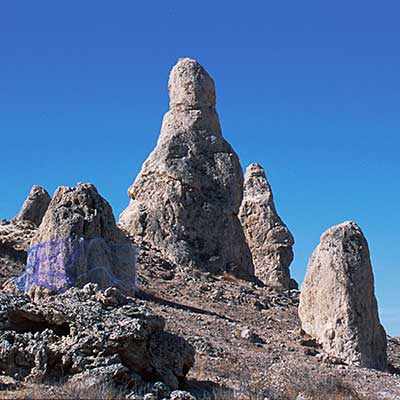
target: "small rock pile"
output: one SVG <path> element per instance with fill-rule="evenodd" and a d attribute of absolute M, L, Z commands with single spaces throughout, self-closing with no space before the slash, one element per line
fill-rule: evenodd
<path fill-rule="evenodd" d="M 135 391 L 127 396 L 127 399 L 132 400 L 196 400 L 196 398 L 186 391 L 178 390 L 171 391 L 169 387 L 162 382 L 157 382 L 152 385 L 152 389 L 143 395 L 138 395 Z"/>
<path fill-rule="evenodd" d="M 125 296 L 114 287 L 100 292 L 95 284 L 88 284 L 82 289 L 72 288 L 63 294 L 51 296 L 45 296 L 41 287 L 32 288 L 28 296 L 0 293 L 0 373 L 17 379 L 33 382 L 47 382 L 63 378 L 70 382 L 86 382 L 85 384 L 107 383 L 130 385 L 139 385 L 148 380 L 161 380 L 173 389 L 177 389 L 194 363 L 194 348 L 183 339 L 164 331 L 164 319 L 151 313 L 141 301 Z"/>

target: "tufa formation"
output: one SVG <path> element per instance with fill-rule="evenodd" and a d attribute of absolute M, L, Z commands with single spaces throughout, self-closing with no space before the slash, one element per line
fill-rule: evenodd
<path fill-rule="evenodd" d="M 137 244 L 145 243 L 158 250 L 165 259 L 177 264 L 215 273 L 220 272 L 229 272 L 240 278 L 249 279 L 254 275 L 254 269 L 251 256 L 238 216 L 239 208 L 242 200 L 243 176 L 238 157 L 229 144 L 223 138 L 216 109 L 216 98 L 213 80 L 199 63 L 189 58 L 182 58 L 173 68 L 170 74 L 168 87 L 170 99 L 170 109 L 164 117 L 158 144 L 143 165 L 140 173 L 128 191 L 131 200 L 129 205 L 121 215 L 119 223 L 124 230 L 134 237 Z"/>
<path fill-rule="evenodd" d="M 15 219 L 19 220 L 28 221 L 38 226 L 39 226 L 48 207 L 50 203 L 51 199 L 47 191 L 38 185 L 34 185 L 25 201 Z"/>
<path fill-rule="evenodd" d="M 303 331 L 315 339 L 329 355 L 339 358 L 350 364 L 382 370 L 387 367 L 386 345 L 386 334 L 379 321 L 377 303 L 374 293 L 374 281 L 368 246 L 367 242 L 360 228 L 353 222 L 346 222 L 331 228 L 322 234 L 320 242 L 310 259 L 300 298 L 299 314 Z"/>
<path fill-rule="evenodd" d="M 46 190 L 36 185 L 34 185 L 19 212 L 11 221 L 4 220 L 0 221 L 0 287 L 12 277 L 14 277 L 22 272 L 25 266 L 27 258 L 27 250 L 29 249 L 32 238 L 35 235 L 49 204 L 51 199 Z"/>
<path fill-rule="evenodd" d="M 97 283 L 101 289 L 114 286 L 127 293 L 134 292 L 136 285 L 135 256 L 135 250 L 129 240 L 116 225 L 111 207 L 107 201 L 99 195 L 94 185 L 90 184 L 80 184 L 75 188 L 61 186 L 57 189 L 40 226 L 32 240 L 28 255 L 26 271 L 16 281 L 17 285 L 24 291 L 29 290 L 33 284 L 46 287 L 52 291 L 61 292 L 72 286 L 80 287 L 89 282 Z"/>
<path fill-rule="evenodd" d="M 272 191 L 265 175 L 264 169 L 258 164 L 254 163 L 249 165 L 245 173 L 244 196 L 239 215 L 247 241 L 249 245 L 252 255 L 255 269 L 255 275 L 266 284 L 280 291 L 291 288 L 291 283 L 289 267 L 293 259 L 293 252 L 292 248 L 294 240 L 292 235 L 277 213 L 274 203 Z"/>
<path fill-rule="evenodd" d="M 164 331 L 165 320 L 152 312 L 139 301 L 130 297 L 126 297 L 115 288 L 108 288 L 103 292 L 98 290 L 97 284 L 89 283 L 81 289 L 73 288 L 57 296 L 45 296 L 42 290 L 37 288 L 29 292 L 27 296 L 20 294 L 0 293 L 0 347 L 0 371 L 5 375 L 16 377 L 17 381 L 24 381 L 41 383 L 67 381 L 76 384 L 80 383 L 97 385 L 112 384 L 128 386 L 137 386 L 147 379 L 161 379 L 170 387 L 175 389 L 184 382 L 187 373 L 194 363 L 194 348 L 182 338 Z"/>

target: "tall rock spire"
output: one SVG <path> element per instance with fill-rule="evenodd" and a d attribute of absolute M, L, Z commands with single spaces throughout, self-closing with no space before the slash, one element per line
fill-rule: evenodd
<path fill-rule="evenodd" d="M 284 290 L 289 288 L 290 284 L 290 279 L 289 266 L 293 259 L 293 252 L 292 247 L 294 243 L 294 239 L 290 232 L 277 213 L 274 203 L 272 191 L 265 174 L 264 170 L 259 164 L 253 163 L 248 166 L 245 176 L 244 191 L 244 195 L 239 215 L 249 247 L 250 247 L 254 263 L 256 276 L 266 284 L 273 287 L 278 290 Z"/>
<path fill-rule="evenodd" d="M 164 116 L 160 136 L 156 147 L 145 162 L 140 173 L 128 191 L 131 201 L 128 207 L 121 215 L 119 223 L 128 232 L 133 235 L 138 243 L 145 242 L 159 250 L 166 259 L 181 265 L 185 265 L 205 271 L 220 272 L 228 271 L 241 278 L 250 278 L 253 274 L 253 266 L 251 256 L 238 216 L 239 208 L 242 200 L 243 176 L 238 157 L 231 147 L 223 138 L 216 109 L 216 100 L 214 82 L 205 70 L 197 61 L 183 57 L 173 68 L 170 74 L 168 87 L 170 99 L 170 109 Z"/>

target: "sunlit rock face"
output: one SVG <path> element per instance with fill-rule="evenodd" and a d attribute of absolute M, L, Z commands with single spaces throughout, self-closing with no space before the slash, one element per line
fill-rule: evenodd
<path fill-rule="evenodd" d="M 329 229 L 322 234 L 320 242 L 311 257 L 308 266 L 306 276 L 301 289 L 299 312 L 303 330 L 318 341 L 327 353 L 340 358 L 350 364 L 382 370 L 387 367 L 386 342 L 386 333 L 379 321 L 377 303 L 374 293 L 374 281 L 368 245 L 366 240 L 360 228 L 353 222 L 346 222 Z"/>
<path fill-rule="evenodd" d="M 21 290 L 28 291 L 33 284 L 46 287 L 51 290 L 61 292 L 72 286 L 82 286 L 89 282 L 97 283 L 101 289 L 113 286 L 118 288 L 125 292 L 134 292 L 136 284 L 135 257 L 135 250 L 130 241 L 116 225 L 111 207 L 105 199 L 100 196 L 93 184 L 79 184 L 76 188 L 62 186 L 57 189 L 40 226 L 33 238 L 28 253 L 27 265 L 25 271 L 16 281 Z"/>
<path fill-rule="evenodd" d="M 24 221 L 28 221 L 32 223 L 37 226 L 39 226 L 48 207 L 50 203 L 51 198 L 45 189 L 37 185 L 34 185 L 16 217 L 14 218 L 17 220 Z"/>
<path fill-rule="evenodd" d="M 239 215 L 247 241 L 251 251 L 255 268 L 255 275 L 267 285 L 272 287 L 279 291 L 289 289 L 291 285 L 289 267 L 293 259 L 293 252 L 292 248 L 294 240 L 292 235 L 277 213 L 274 202 L 272 191 L 263 169 L 259 164 L 253 163 L 248 166 L 245 176 L 244 191 L 244 195 Z"/>
<path fill-rule="evenodd" d="M 243 182 L 243 175 L 238 157 L 222 135 L 217 113 L 214 82 L 205 70 L 197 61 L 183 57 L 172 69 L 169 80 L 170 109 L 164 116 L 160 136 L 156 147 L 145 162 L 140 173 L 128 191 L 131 201 L 126 210 L 121 214 L 119 224 L 140 243 L 144 242 L 159 250 L 164 258 L 175 263 L 210 272 L 229 272 L 241 278 L 251 278 L 254 272 L 251 256 L 238 216 L 239 208 L 242 200 Z"/>

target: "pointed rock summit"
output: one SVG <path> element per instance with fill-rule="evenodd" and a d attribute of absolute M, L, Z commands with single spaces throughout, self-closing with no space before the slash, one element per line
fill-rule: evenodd
<path fill-rule="evenodd" d="M 20 220 L 28 221 L 38 226 L 39 226 L 48 207 L 51 200 L 51 198 L 47 191 L 38 185 L 34 185 L 25 201 L 15 219 Z"/>
<path fill-rule="evenodd" d="M 135 259 L 135 251 L 129 240 L 116 225 L 111 207 L 107 201 L 101 197 L 94 185 L 90 184 L 78 184 L 76 188 L 62 186 L 57 189 L 44 216 L 41 224 L 33 238 L 28 254 L 26 270 L 16 281 L 21 290 L 27 291 L 35 284 L 57 292 L 62 292 L 72 286 L 80 287 L 90 282 L 96 283 L 103 289 L 112 286 L 119 288 L 126 293 L 134 292 L 136 282 Z"/>
<path fill-rule="evenodd" d="M 223 138 L 216 109 L 214 81 L 197 61 L 183 57 L 173 68 L 170 74 L 168 87 L 170 99 L 170 109 L 164 116 L 160 136 L 156 147 L 145 162 L 140 173 L 128 191 L 131 201 L 128 207 L 121 215 L 119 224 L 133 236 L 138 243 L 145 242 L 161 252 L 162 256 L 175 263 L 211 272 L 221 272 L 228 271 L 241 278 L 250 278 L 253 274 L 253 266 L 251 256 L 238 216 L 239 208 L 242 200 L 243 176 L 238 157 L 231 147 Z"/>
<path fill-rule="evenodd" d="M 265 174 L 264 170 L 259 164 L 253 163 L 248 166 L 245 174 L 244 195 L 239 215 L 249 247 L 251 251 L 255 268 L 255 275 L 266 284 L 278 290 L 284 290 L 290 288 L 290 277 L 289 266 L 293 259 L 293 252 L 292 247 L 294 243 L 294 239 L 290 232 L 277 213 L 274 203 L 272 191 Z"/>
<path fill-rule="evenodd" d="M 303 330 L 321 344 L 326 353 L 341 358 L 346 362 L 364 367 L 383 370 L 387 367 L 386 342 L 386 334 L 379 320 L 378 314 L 377 303 L 374 293 L 374 281 L 368 246 L 367 242 L 360 228 L 353 222 L 346 222 L 329 229 L 322 234 L 320 242 L 310 259 L 301 292 L 299 312 Z"/>

